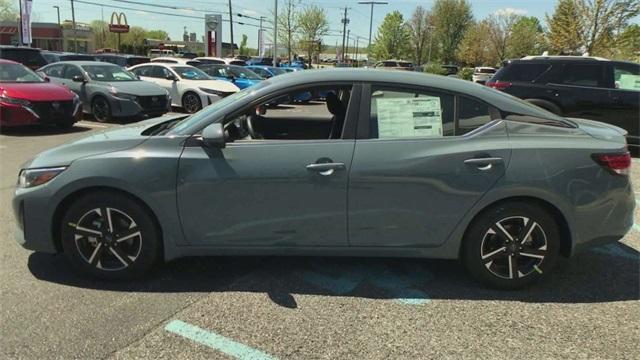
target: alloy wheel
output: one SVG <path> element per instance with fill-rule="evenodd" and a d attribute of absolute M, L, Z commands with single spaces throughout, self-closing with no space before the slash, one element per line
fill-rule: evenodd
<path fill-rule="evenodd" d="M 200 102 L 197 96 L 193 94 L 188 94 L 184 97 L 183 102 L 183 106 L 186 112 L 191 114 L 196 112 L 200 110 Z"/>
<path fill-rule="evenodd" d="M 101 98 L 97 98 L 99 99 L 94 100 L 92 112 L 96 120 L 100 122 L 106 122 L 109 118 L 110 114 L 110 110 L 109 106 L 105 100 Z"/>
<path fill-rule="evenodd" d="M 526 277 L 534 272 L 542 273 L 540 268 L 547 254 L 547 237 L 541 225 L 532 219 L 524 216 L 511 216 L 495 222 L 485 233 L 480 248 L 482 263 L 495 276 L 506 279 L 517 279 Z"/>
<path fill-rule="evenodd" d="M 124 269 L 132 265 L 139 256 L 142 248 L 142 233 L 135 221 L 123 211 L 108 207 L 91 209 L 81 216 L 76 224 L 70 224 L 74 229 L 74 238 L 77 249 L 83 260 L 93 267 L 107 271 L 116 271 Z"/>

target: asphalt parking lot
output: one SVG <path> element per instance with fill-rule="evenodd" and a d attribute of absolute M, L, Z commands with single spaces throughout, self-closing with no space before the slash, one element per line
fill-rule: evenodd
<path fill-rule="evenodd" d="M 82 121 L 70 133 L 51 128 L 33 128 L 0 132 L 0 275 L 0 357 L 4 359 L 136 359 L 143 358 L 166 359 L 313 359 L 360 358 L 364 359 L 499 358 L 551 358 L 636 359 L 640 350 L 640 209 L 636 209 L 634 229 L 619 243 L 597 248 L 560 262 L 555 276 L 527 290 L 506 292 L 485 289 L 470 278 L 456 261 L 350 258 L 215 257 L 177 260 L 162 267 L 148 279 L 134 282 L 100 282 L 75 275 L 62 256 L 32 253 L 23 249 L 13 240 L 14 222 L 10 202 L 20 165 L 41 151 L 86 134 L 117 125 Z M 635 158 L 631 176 L 636 186 L 636 200 L 640 202 L 640 160 Z"/>

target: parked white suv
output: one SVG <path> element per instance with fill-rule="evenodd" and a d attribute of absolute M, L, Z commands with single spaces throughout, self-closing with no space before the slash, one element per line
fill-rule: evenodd
<path fill-rule="evenodd" d="M 473 82 L 483 84 L 490 80 L 496 72 L 497 71 L 495 68 L 491 67 L 476 67 L 473 74 L 472 78 Z"/>
<path fill-rule="evenodd" d="M 129 69 L 142 80 L 148 81 L 156 84 L 166 89 L 170 93 L 172 101 L 172 106 L 181 108 L 188 113 L 195 113 L 204 107 L 238 91 L 240 89 L 231 82 L 214 79 L 199 69 L 189 65 L 166 63 L 158 63 L 154 62 L 134 66 Z"/>

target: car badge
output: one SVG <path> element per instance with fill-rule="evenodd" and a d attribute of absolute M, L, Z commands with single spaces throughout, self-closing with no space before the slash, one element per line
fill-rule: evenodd
<path fill-rule="evenodd" d="M 159 101 L 158 100 L 158 97 L 152 97 L 152 101 L 155 102 Z"/>
<path fill-rule="evenodd" d="M 61 104 L 58 102 L 52 102 L 52 105 L 53 109 L 58 110 L 60 109 Z"/>

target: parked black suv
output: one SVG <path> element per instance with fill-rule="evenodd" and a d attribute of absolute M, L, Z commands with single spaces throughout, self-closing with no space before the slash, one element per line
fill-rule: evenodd
<path fill-rule="evenodd" d="M 547 110 L 562 116 L 591 119 L 619 126 L 628 132 L 627 140 L 631 151 L 637 156 L 640 151 L 640 64 L 591 57 L 553 56 L 536 56 L 515 60 L 506 61 L 501 68 L 486 85 L 526 100 Z"/>
<path fill-rule="evenodd" d="M 33 70 L 35 70 L 47 64 L 47 62 L 41 53 L 41 49 L 26 47 L 8 46 L 4 46 L 0 45 L 0 59 L 4 59 L 14 61 L 22 64 Z"/>

